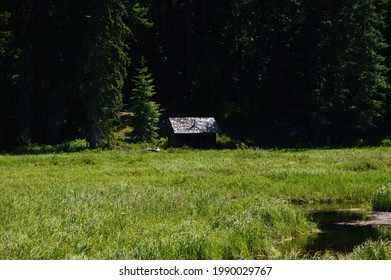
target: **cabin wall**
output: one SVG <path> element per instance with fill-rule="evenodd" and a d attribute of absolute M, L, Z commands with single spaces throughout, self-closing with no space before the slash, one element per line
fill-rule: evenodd
<path fill-rule="evenodd" d="M 196 148 L 211 148 L 215 147 L 216 143 L 216 135 L 215 133 L 211 133 L 189 134 L 176 134 L 172 132 L 169 135 L 168 143 L 169 142 L 170 147 L 181 147 L 186 146 Z"/>

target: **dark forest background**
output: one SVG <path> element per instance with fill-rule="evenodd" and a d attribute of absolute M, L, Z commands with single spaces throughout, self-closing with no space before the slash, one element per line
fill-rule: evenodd
<path fill-rule="evenodd" d="M 263 146 L 318 146 L 351 145 L 356 143 L 377 144 L 379 140 L 391 136 L 391 89 L 390 85 L 391 49 L 391 0 L 273 0 L 144 0 L 0 0 L 0 145 L 54 144 L 73 139 L 86 138 L 91 148 L 108 146 L 119 123 L 119 113 L 132 107 L 131 95 L 140 59 L 144 57 L 152 75 L 157 94 L 153 98 L 161 107 L 161 119 L 171 116 L 215 116 L 223 132 L 235 139 L 247 139 L 252 143 Z"/>

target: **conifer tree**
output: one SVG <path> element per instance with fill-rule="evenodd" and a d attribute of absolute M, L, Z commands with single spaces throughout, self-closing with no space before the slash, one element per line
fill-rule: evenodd
<path fill-rule="evenodd" d="M 9 76 L 10 68 L 8 60 L 9 60 L 9 42 L 11 38 L 11 32 L 9 31 L 8 22 L 10 15 L 10 13 L 4 10 L 2 1 L 0 0 L 0 144 L 5 140 L 5 130 L 3 126 L 5 122 L 3 120 L 7 119 L 7 116 L 10 110 L 10 104 L 11 94 L 8 93 L 10 81 Z"/>
<path fill-rule="evenodd" d="M 115 123 L 119 117 L 119 111 L 122 106 L 122 92 L 121 92 L 126 74 L 126 64 L 128 60 L 128 56 L 126 52 L 127 48 L 125 41 L 130 31 L 128 27 L 123 23 L 123 18 L 126 14 L 125 5 L 119 0 L 106 0 L 104 1 L 89 1 L 84 8 L 83 21 L 84 23 L 82 27 L 84 34 L 81 40 L 80 63 L 78 71 L 81 78 L 79 89 L 82 95 L 84 119 L 83 130 L 85 131 L 87 140 L 91 148 L 101 147 L 110 145 L 113 133 Z"/>
<path fill-rule="evenodd" d="M 366 0 L 344 1 L 332 4 L 328 1 L 318 1 L 302 0 L 299 27 L 293 46 L 294 56 L 290 64 L 291 72 L 295 74 L 294 85 L 288 92 L 298 100 L 298 106 L 293 107 L 292 116 L 306 128 L 309 140 L 313 143 L 326 143 L 330 136 L 333 142 L 347 144 L 351 143 L 358 138 L 366 138 L 375 131 L 377 124 L 384 116 L 385 94 L 389 86 L 385 75 L 387 70 L 384 63 L 384 58 L 381 53 L 386 46 L 385 41 L 381 33 L 385 27 L 385 4 L 387 0 L 372 1 Z"/>
<path fill-rule="evenodd" d="M 133 78 L 134 86 L 132 92 L 133 96 L 131 98 L 132 105 L 131 112 L 135 114 L 131 119 L 130 124 L 133 128 L 131 135 L 132 140 L 138 142 L 147 142 L 151 141 L 157 137 L 157 123 L 159 119 L 159 105 L 150 99 L 156 94 L 152 76 L 145 64 L 144 58 L 141 58 L 140 66 L 137 70 L 137 75 Z"/>
<path fill-rule="evenodd" d="M 7 24 L 10 14 L 6 11 L 4 11 L 0 10 L 0 59 L 5 53 L 5 46 L 10 35 L 10 32 L 5 30 L 3 30 Z M 2 4 L 1 0 L 0 2 L 0 6 Z"/>
<path fill-rule="evenodd" d="M 20 42 L 21 55 L 18 62 L 19 66 L 18 87 L 19 89 L 16 111 L 17 143 L 23 145 L 29 145 L 32 139 L 33 113 L 31 101 L 32 101 L 33 91 L 33 62 L 35 59 L 33 49 L 33 36 L 34 22 L 32 4 L 33 6 L 33 0 L 23 0 L 19 8 L 21 19 L 21 23 L 19 27 L 19 34 L 18 38 Z"/>
<path fill-rule="evenodd" d="M 388 47 L 382 33 L 386 27 L 386 10 L 388 0 L 380 0 L 376 1 L 364 0 L 356 0 L 353 6 L 352 16 L 356 23 L 350 27 L 352 38 L 345 55 L 347 62 L 342 69 L 345 75 L 348 88 L 348 92 L 346 98 L 349 102 L 349 106 L 346 111 L 347 118 L 352 119 L 355 131 L 360 137 L 369 132 L 373 133 L 377 126 L 377 122 L 382 119 L 385 113 L 385 105 L 386 95 L 390 87 L 389 82 L 386 76 L 388 71 L 382 51 Z"/>

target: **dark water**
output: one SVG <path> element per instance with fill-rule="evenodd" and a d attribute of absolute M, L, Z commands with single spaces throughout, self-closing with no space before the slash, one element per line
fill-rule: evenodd
<path fill-rule="evenodd" d="M 369 212 L 367 211 L 356 209 L 348 209 L 342 210 L 337 207 L 335 209 L 319 210 L 308 210 L 308 214 L 313 221 L 317 223 L 321 231 L 320 233 L 317 233 L 310 236 L 296 239 L 288 242 L 283 245 L 283 250 L 288 250 L 294 248 L 299 249 L 300 251 L 311 255 L 317 252 L 331 251 L 345 253 L 351 252 L 354 247 L 368 240 L 391 239 L 391 226 L 375 226 L 369 225 L 363 226 L 343 224 L 346 223 L 352 223 L 369 219 Z"/>

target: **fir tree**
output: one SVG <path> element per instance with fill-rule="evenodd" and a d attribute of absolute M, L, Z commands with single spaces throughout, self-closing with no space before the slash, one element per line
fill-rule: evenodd
<path fill-rule="evenodd" d="M 80 89 L 82 96 L 84 119 L 83 128 L 86 134 L 90 147 L 94 148 L 107 146 L 111 144 L 115 122 L 119 119 L 119 111 L 122 106 L 122 92 L 121 92 L 126 74 L 126 63 L 128 62 L 127 47 L 125 41 L 130 31 L 123 21 L 126 14 L 125 5 L 119 0 L 106 0 L 104 1 L 88 1 L 84 9 L 82 30 L 84 34 L 81 39 L 81 43 L 79 77 L 81 77 L 80 84 Z"/>
<path fill-rule="evenodd" d="M 1 11 L 0 9 L 0 59 L 5 53 L 5 47 L 10 36 L 10 32 L 8 31 L 3 30 L 7 24 L 9 19 L 10 15 L 7 11 Z M 1 4 L 2 4 L 1 0 L 0 3 Z"/>
<path fill-rule="evenodd" d="M 12 61 L 9 49 L 10 49 L 11 32 L 9 30 L 8 22 L 10 17 L 10 13 L 4 10 L 2 1 L 0 0 L 0 143 L 5 142 L 6 134 L 5 130 L 3 126 L 6 122 L 4 120 L 8 119 L 9 112 L 11 111 L 10 105 L 12 98 L 12 94 L 9 93 L 11 81 L 10 80 L 10 71 L 11 69 L 10 64 L 10 60 Z"/>
<path fill-rule="evenodd" d="M 157 137 L 157 123 L 159 119 L 159 107 L 157 103 L 150 100 L 156 93 L 154 88 L 152 75 L 149 71 L 147 66 L 145 66 L 145 61 L 142 57 L 140 64 L 140 68 L 136 69 L 138 74 L 133 78 L 134 88 L 132 91 L 133 95 L 131 99 L 133 105 L 130 112 L 134 113 L 130 123 L 133 128 L 131 135 L 132 140 L 139 142 L 147 142 L 151 141 Z"/>

